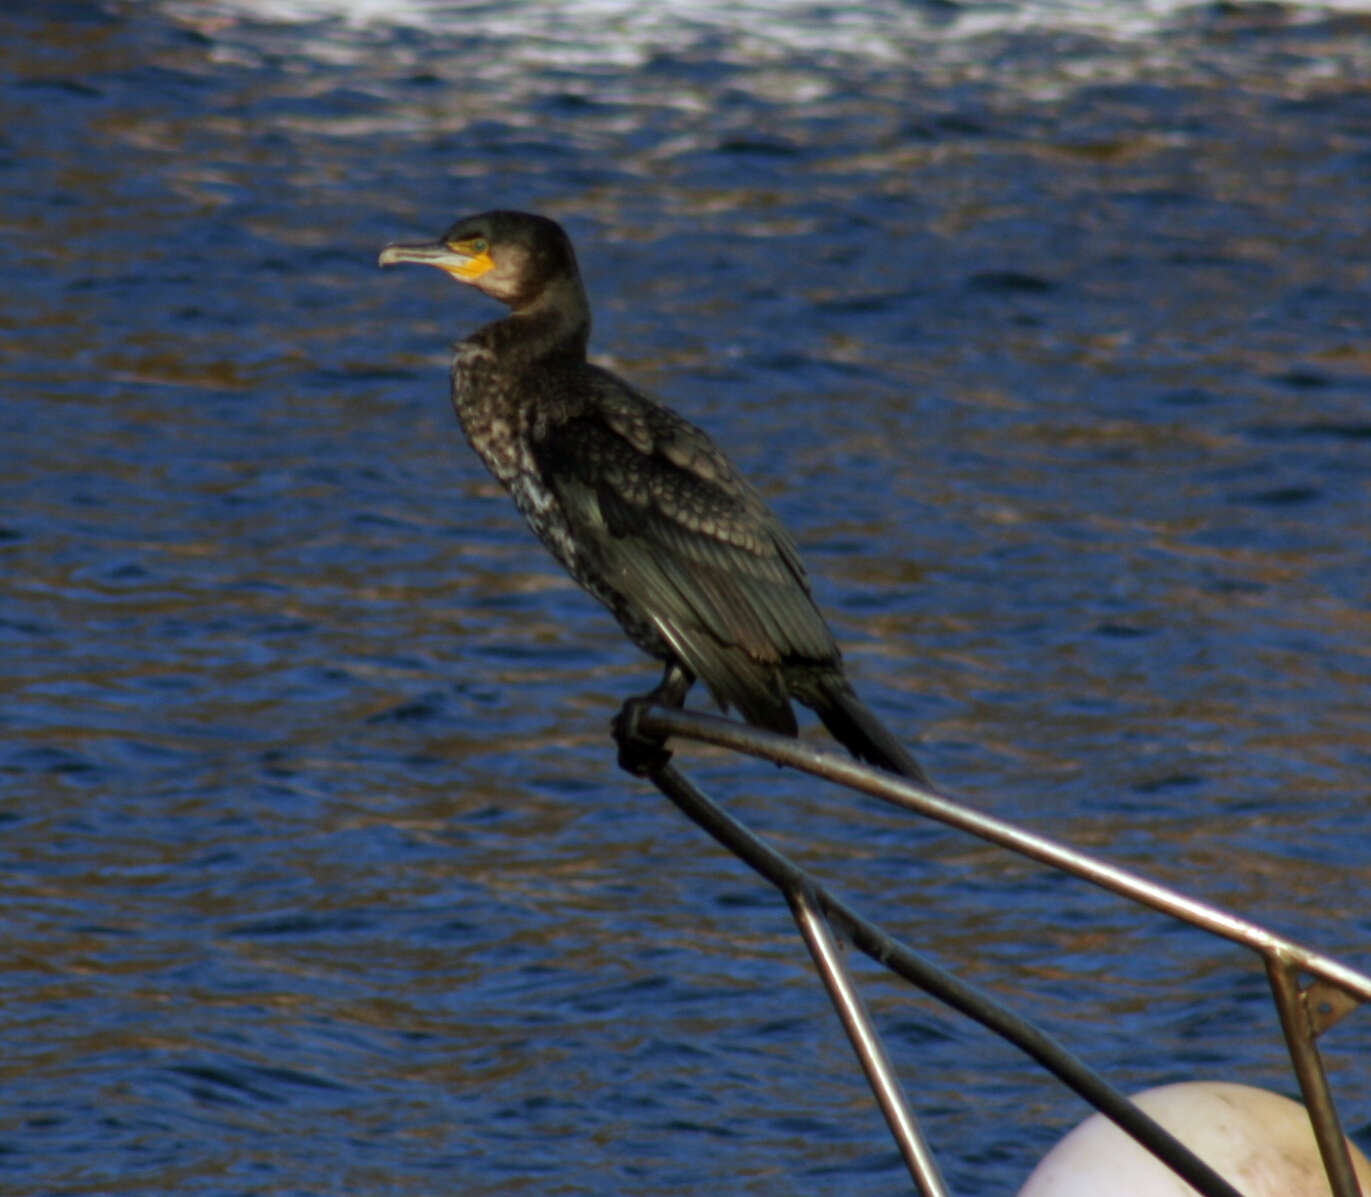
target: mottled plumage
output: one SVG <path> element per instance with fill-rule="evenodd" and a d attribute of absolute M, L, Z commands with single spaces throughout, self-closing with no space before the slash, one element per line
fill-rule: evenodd
<path fill-rule="evenodd" d="M 434 264 L 508 305 L 512 313 L 458 342 L 451 371 L 452 402 L 467 439 L 516 504 L 538 537 L 576 581 L 610 609 L 635 645 L 668 665 L 658 697 L 679 703 L 692 679 L 702 680 L 722 707 L 734 706 L 752 724 L 793 735 L 797 731 L 790 698 L 810 706 L 853 755 L 926 783 L 916 761 L 857 698 L 845 678 L 839 649 L 812 599 L 796 546 L 765 503 L 705 433 L 654 399 L 586 359 L 591 315 L 570 242 L 557 223 L 531 214 L 496 211 L 460 220 L 435 244 L 388 246 L 380 261 Z"/>

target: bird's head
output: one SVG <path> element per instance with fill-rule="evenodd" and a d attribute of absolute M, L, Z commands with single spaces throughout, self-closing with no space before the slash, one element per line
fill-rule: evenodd
<path fill-rule="evenodd" d="M 559 224 L 539 215 L 512 211 L 492 211 L 458 220 L 435 242 L 386 245 L 379 257 L 379 264 L 419 263 L 438 267 L 461 282 L 472 286 L 518 311 L 530 307 L 554 284 L 571 282 L 579 289 L 579 275 L 571 242 Z"/>

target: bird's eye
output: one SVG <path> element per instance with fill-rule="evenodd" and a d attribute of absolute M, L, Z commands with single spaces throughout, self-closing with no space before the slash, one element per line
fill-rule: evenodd
<path fill-rule="evenodd" d="M 489 248 L 489 244 L 486 238 L 476 237 L 470 243 L 470 247 L 475 253 L 480 254 L 487 252 Z"/>

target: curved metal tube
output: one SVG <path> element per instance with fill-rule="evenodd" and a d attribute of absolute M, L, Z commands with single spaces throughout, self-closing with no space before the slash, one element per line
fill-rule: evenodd
<path fill-rule="evenodd" d="M 672 735 L 710 743 L 804 770 L 926 816 L 1059 869 L 1257 952 L 1266 965 L 1285 1036 L 1334 1197 L 1361 1197 L 1315 1042 L 1316 1036 L 1371 996 L 1371 977 L 1260 926 L 1069 847 L 974 810 L 887 773 L 817 751 L 797 741 L 719 717 L 629 701 L 615 724 L 622 761 L 646 759 L 624 749 L 629 743 L 655 742 L 659 749 L 646 776 L 690 818 L 786 895 L 917 1185 L 928 1195 L 940 1193 L 941 1180 L 921 1140 L 878 1044 L 870 1050 L 862 1024 L 849 1022 L 848 978 L 811 935 L 818 913 L 858 948 L 905 979 L 1019 1047 L 1123 1129 L 1207 1197 L 1239 1197 L 1235 1189 L 1193 1153 L 1047 1035 L 964 982 L 927 961 L 843 904 L 794 864 L 713 803 L 673 766 L 660 745 Z M 1300 971 L 1317 978 L 1308 990 L 1298 988 Z"/>

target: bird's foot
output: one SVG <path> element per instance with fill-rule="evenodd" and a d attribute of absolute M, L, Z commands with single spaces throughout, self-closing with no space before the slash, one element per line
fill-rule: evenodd
<path fill-rule="evenodd" d="M 665 748 L 666 737 L 646 734 L 641 728 L 641 719 L 643 714 L 658 703 L 656 692 L 628 699 L 611 722 L 612 730 L 618 745 L 618 762 L 621 768 L 635 776 L 650 777 L 662 770 L 672 758 L 672 752 Z"/>

